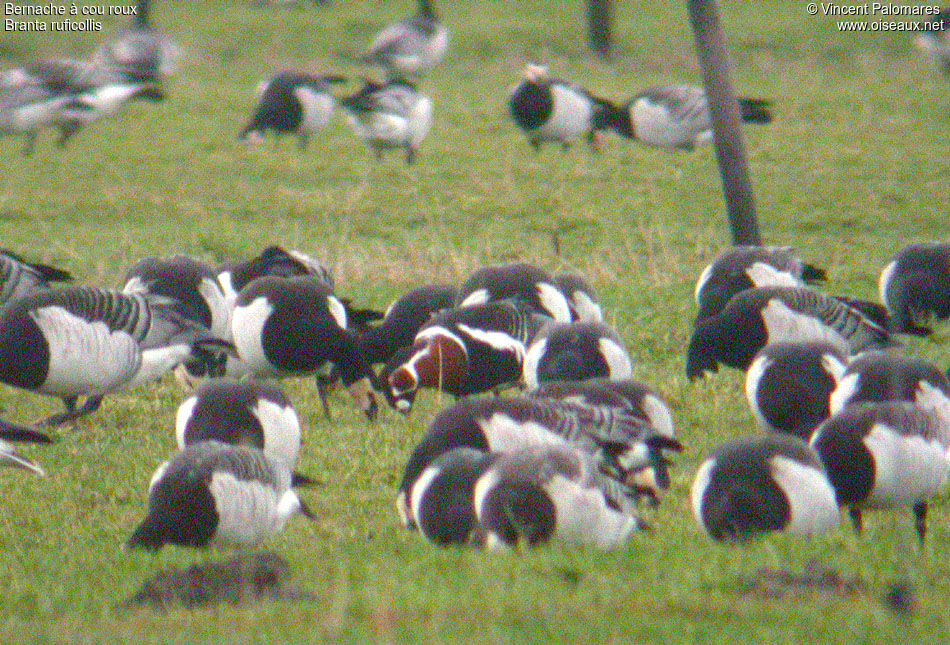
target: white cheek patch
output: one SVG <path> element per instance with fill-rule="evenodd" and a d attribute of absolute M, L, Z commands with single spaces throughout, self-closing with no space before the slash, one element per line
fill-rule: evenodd
<path fill-rule="evenodd" d="M 295 410 L 290 406 L 282 406 L 266 399 L 262 399 L 250 410 L 260 422 L 263 433 L 264 443 L 263 450 L 268 456 L 278 460 L 290 470 L 296 467 L 301 445 L 301 434 L 299 420 Z"/>
<path fill-rule="evenodd" d="M 778 298 L 773 298 L 760 312 L 767 331 L 769 343 L 783 342 L 824 341 L 839 349 L 846 354 L 850 353 L 850 348 L 846 339 L 833 329 L 817 319 L 805 314 L 794 311 Z"/>
<path fill-rule="evenodd" d="M 769 357 L 763 355 L 755 359 L 746 372 L 745 391 L 747 399 L 754 417 L 761 427 L 767 429 L 773 429 L 767 420 L 759 407 L 757 399 L 758 387 L 761 379 L 773 362 Z"/>
<path fill-rule="evenodd" d="M 484 511 L 484 501 L 486 496 L 495 486 L 498 480 L 498 475 L 495 470 L 490 469 L 479 478 L 473 489 L 473 504 L 477 519 L 481 521 Z"/>
<path fill-rule="evenodd" d="M 631 378 L 632 374 L 632 368 L 629 355 L 626 350 L 614 341 L 608 338 L 601 338 L 598 342 L 601 354 L 608 366 L 609 376 L 610 380 L 622 380 Z"/>
<path fill-rule="evenodd" d="M 781 271 L 766 263 L 762 262 L 755 262 L 744 271 L 755 287 L 784 286 L 797 287 L 803 284 L 798 278 L 787 272 Z"/>
<path fill-rule="evenodd" d="M 832 354 L 823 354 L 821 357 L 821 362 L 823 370 L 837 383 L 839 383 L 843 377 L 846 370 L 846 364 L 841 361 L 838 357 Z"/>
<path fill-rule="evenodd" d="M 148 487 L 148 494 L 151 495 L 151 493 L 154 488 L 164 475 L 170 463 L 169 461 L 164 461 L 166 462 L 161 463 L 154 472 L 150 480 Z"/>
<path fill-rule="evenodd" d="M 326 298 L 329 312 L 340 329 L 346 329 L 348 323 L 346 309 L 342 302 L 334 296 L 331 295 Z"/>
<path fill-rule="evenodd" d="M 697 472 L 691 490 L 691 503 L 694 516 L 698 524 L 708 531 L 702 519 L 702 513 L 703 497 L 709 485 L 711 479 L 712 471 L 716 463 L 714 459 L 709 459 L 702 463 Z"/>
<path fill-rule="evenodd" d="M 216 337 L 230 341 L 231 309 L 219 284 L 210 278 L 203 278 L 198 285 L 198 291 L 208 307 L 211 314 L 211 331 Z"/>
<path fill-rule="evenodd" d="M 897 265 L 896 261 L 891 261 L 882 271 L 879 277 L 878 283 L 879 297 L 881 302 L 892 312 L 893 308 L 889 302 L 888 293 Z"/>
<path fill-rule="evenodd" d="M 440 467 L 428 467 L 422 472 L 414 483 L 411 490 L 411 511 L 416 526 L 422 531 L 422 526 L 420 516 L 421 503 L 423 495 L 428 489 L 432 482 L 441 472 Z"/>
<path fill-rule="evenodd" d="M 841 411 L 855 395 L 858 388 L 860 377 L 860 373 L 850 373 L 842 377 L 839 381 L 837 386 L 830 396 L 829 401 L 829 411 L 832 416 Z"/>
<path fill-rule="evenodd" d="M 875 474 L 874 485 L 865 503 L 872 507 L 886 507 L 908 505 L 936 494 L 945 488 L 950 468 L 945 447 L 940 441 L 928 440 L 921 436 L 903 436 L 885 424 L 876 423 L 864 439 L 864 443 L 873 457 Z"/>
<path fill-rule="evenodd" d="M 694 296 L 697 306 L 700 305 L 700 295 L 706 285 L 711 277 L 713 272 L 714 264 L 709 264 L 702 271 L 697 281 L 694 291 Z"/>
<path fill-rule="evenodd" d="M 142 294 L 148 292 L 148 288 L 145 282 L 138 276 L 133 276 L 127 281 L 122 290 L 122 293 L 127 294 Z"/>
<path fill-rule="evenodd" d="M 232 338 L 241 360 L 248 364 L 255 373 L 270 373 L 274 371 L 262 345 L 262 339 L 263 331 L 267 321 L 274 310 L 265 297 L 261 296 L 245 306 L 237 307 L 233 310 L 232 321 Z"/>
<path fill-rule="evenodd" d="M 573 304 L 580 322 L 603 322 L 603 313 L 601 307 L 591 298 L 587 294 L 580 292 L 575 292 L 573 296 Z"/>
<path fill-rule="evenodd" d="M 176 438 L 179 449 L 185 448 L 186 431 L 188 423 L 192 417 L 194 409 L 198 401 L 197 396 L 191 396 L 181 403 L 178 409 L 176 416 Z"/>
<path fill-rule="evenodd" d="M 526 351 L 523 343 L 512 337 L 506 333 L 497 331 L 488 331 L 472 327 L 462 324 L 458 324 L 458 329 L 465 334 L 474 340 L 483 343 L 500 352 L 510 352 L 514 354 L 519 363 L 523 363 Z"/>
<path fill-rule="evenodd" d="M 541 305 L 556 321 L 568 323 L 571 321 L 570 307 L 565 296 L 556 286 L 549 283 L 542 282 L 537 284 L 536 288 Z"/>
<path fill-rule="evenodd" d="M 487 303 L 489 300 L 489 292 L 485 289 L 477 289 L 463 299 L 458 306 L 461 307 L 465 307 L 483 304 Z"/>
<path fill-rule="evenodd" d="M 795 535 L 815 535 L 827 532 L 835 527 L 840 520 L 840 512 L 836 502 L 834 490 L 824 473 L 815 468 L 781 456 L 775 456 L 770 461 L 770 470 L 773 479 L 782 491 L 789 505 L 789 521 L 783 530 Z"/>
<path fill-rule="evenodd" d="M 527 387 L 532 389 L 538 387 L 539 383 L 537 371 L 540 360 L 543 356 L 547 348 L 548 342 L 548 338 L 542 338 L 531 345 L 528 349 L 525 356 L 523 370 L 523 378 Z"/>

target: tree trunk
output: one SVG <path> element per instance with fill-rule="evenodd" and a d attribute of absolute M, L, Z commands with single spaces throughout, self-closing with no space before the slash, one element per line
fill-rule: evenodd
<path fill-rule="evenodd" d="M 587 5 L 588 27 L 589 40 L 591 49 L 602 58 L 610 58 L 612 53 L 612 31 L 611 27 L 612 17 L 611 0 L 588 0 Z"/>
<path fill-rule="evenodd" d="M 730 67 L 720 22 L 717 2 L 713 0 L 688 0 L 689 12 L 712 120 L 715 148 L 722 177 L 725 200 L 734 244 L 761 244 L 753 193 L 748 171 L 746 155 L 741 130 L 740 110 L 730 80 Z"/>

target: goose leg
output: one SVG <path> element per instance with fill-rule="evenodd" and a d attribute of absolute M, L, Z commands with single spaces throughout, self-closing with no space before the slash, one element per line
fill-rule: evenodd
<path fill-rule="evenodd" d="M 918 501 L 913 506 L 913 511 L 915 520 L 914 523 L 915 527 L 920 543 L 923 544 L 925 540 L 926 530 L 926 518 L 928 507 L 927 501 Z"/>
<path fill-rule="evenodd" d="M 863 531 L 863 523 L 861 510 L 858 508 L 853 506 L 849 508 L 849 515 L 851 519 L 855 531 L 859 534 Z"/>
<path fill-rule="evenodd" d="M 79 397 L 69 397 L 63 399 L 67 411 L 61 414 L 53 415 L 44 420 L 40 421 L 37 425 L 41 427 L 55 427 L 78 419 L 89 414 L 93 413 L 99 409 L 102 401 L 102 397 L 97 396 L 95 397 L 89 397 L 81 407 L 77 408 L 76 403 Z"/>
<path fill-rule="evenodd" d="M 318 374 L 315 378 L 318 394 L 327 420 L 332 420 L 327 397 L 327 389 L 330 383 L 328 378 Z"/>

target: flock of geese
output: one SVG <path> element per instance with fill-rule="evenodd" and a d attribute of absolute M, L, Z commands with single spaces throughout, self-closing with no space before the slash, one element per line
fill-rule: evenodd
<path fill-rule="evenodd" d="M 0 461 L 43 475 L 42 467 L 13 449 L 17 441 L 50 442 L 43 430 L 94 413 L 110 393 L 151 382 L 172 371 L 192 392 L 175 417 L 179 453 L 158 467 L 150 483 L 147 516 L 133 532 L 128 545 L 155 550 L 166 544 L 200 547 L 210 544 L 254 545 L 281 529 L 294 514 L 313 515 L 296 490 L 313 482 L 297 469 L 302 427 L 291 401 L 266 379 L 313 375 L 328 418 L 328 390 L 340 382 L 369 421 L 379 414 L 378 398 L 407 415 L 421 389 L 438 389 L 458 398 L 432 420 L 407 462 L 396 496 L 400 521 L 437 544 L 533 545 L 555 538 L 612 549 L 646 526 L 638 506 L 659 504 L 670 483 L 670 456 L 682 450 L 667 403 L 655 388 L 632 380 L 631 358 L 617 331 L 607 325 L 595 292 L 580 275 L 553 275 L 526 263 L 479 269 L 461 285 L 426 284 L 402 296 L 384 314 L 360 307 L 336 293 L 334 277 L 319 261 L 298 252 L 270 246 L 255 258 L 214 267 L 185 256 L 145 259 L 129 270 L 122 290 L 55 285 L 71 278 L 65 271 L 0 254 L 0 383 L 63 400 L 65 411 L 31 425 L 0 421 Z M 950 462 L 950 385 L 940 368 L 904 352 L 897 334 L 929 335 L 928 318 L 950 318 L 950 244 L 934 243 L 906 246 L 881 273 L 880 304 L 827 294 L 810 286 L 825 275 L 785 247 L 735 247 L 706 267 L 695 286 L 698 312 L 685 360 L 689 379 L 703 378 L 721 365 L 747 371 L 746 391 L 753 415 L 767 433 L 729 442 L 701 463 L 691 490 L 697 523 L 715 539 L 743 539 L 768 530 L 814 535 L 834 528 L 845 505 L 859 530 L 864 508 L 911 505 L 920 541 L 925 540 L 927 501 L 945 488 Z M 347 113 L 354 131 L 376 156 L 400 148 L 411 164 L 432 123 L 433 104 L 416 86 L 445 55 L 449 37 L 429 0 L 421 0 L 416 14 L 381 31 L 360 61 L 382 69 L 386 82 L 367 81 L 355 95 L 334 96 L 342 77 L 282 70 L 260 86 L 258 103 L 240 138 L 254 142 L 270 131 L 296 135 L 302 147 L 327 124 L 337 104 Z M 58 128 L 62 144 L 85 125 L 112 115 L 133 99 L 159 100 L 182 52 L 168 36 L 148 25 L 149 1 L 139 0 L 135 23 L 85 61 L 53 59 L 0 75 L 0 132 L 22 134 L 30 153 L 40 129 Z M 710 138 L 709 111 L 703 91 L 685 85 L 652 88 L 619 105 L 549 74 L 543 65 L 530 64 L 509 98 L 510 115 L 533 147 L 584 140 L 597 147 L 605 129 L 659 148 L 688 150 Z M 742 98 L 739 105 L 744 121 L 766 124 L 771 118 L 768 101 Z"/>
<path fill-rule="evenodd" d="M 313 480 L 296 469 L 301 449 L 301 424 L 290 400 L 267 379 L 313 375 L 329 419 L 326 392 L 340 382 L 370 422 L 378 416 L 378 396 L 407 415 L 420 389 L 438 389 L 457 398 L 430 422 L 409 458 L 396 494 L 401 523 L 438 544 L 534 545 L 554 538 L 611 549 L 648 525 L 638 512 L 640 504 L 658 505 L 670 483 L 670 456 L 682 451 L 670 409 L 657 389 L 632 379 L 632 360 L 617 332 L 606 323 L 596 293 L 580 275 L 552 275 L 529 263 L 488 266 L 474 272 L 462 285 L 428 284 L 411 290 L 380 314 L 337 295 L 333 274 L 310 256 L 270 246 L 255 258 L 214 267 L 184 256 L 144 259 L 129 270 L 122 291 L 80 286 L 51 287 L 69 274 L 4 253 L 0 258 L 4 302 L 0 314 L 0 383 L 64 400 L 66 411 L 28 426 L 2 421 L 1 462 L 43 474 L 42 467 L 14 450 L 11 441 L 50 441 L 40 428 L 71 422 L 96 411 L 107 394 L 151 382 L 174 370 L 181 383 L 195 391 L 182 402 L 175 419 L 179 454 L 158 467 L 149 485 L 148 513 L 129 541 L 131 547 L 254 545 L 282 528 L 293 514 L 313 515 L 295 491 Z M 786 247 L 732 247 L 703 271 L 695 287 L 698 312 L 686 356 L 686 373 L 692 381 L 725 366 L 745 370 L 749 407 L 766 434 L 728 442 L 701 464 L 691 489 L 698 524 L 715 539 L 743 539 L 770 530 L 812 535 L 833 529 L 844 506 L 860 530 L 864 508 L 912 506 L 919 540 L 924 541 L 928 500 L 945 489 L 950 464 L 950 384 L 941 369 L 904 351 L 898 334 L 929 335 L 928 319 L 950 319 L 950 243 L 908 245 L 880 274 L 881 304 L 826 293 L 806 284 L 825 277 Z"/>

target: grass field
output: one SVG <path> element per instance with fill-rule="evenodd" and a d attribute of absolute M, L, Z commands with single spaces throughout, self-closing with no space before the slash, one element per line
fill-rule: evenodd
<path fill-rule="evenodd" d="M 47 479 L 0 471 L 0 580 L 0 641 L 300 642 L 310 641 L 691 642 L 939 642 L 950 634 L 950 503 L 943 497 L 933 505 L 928 543 L 918 548 L 909 511 L 868 513 L 865 534 L 856 537 L 847 524 L 825 538 L 806 541 L 777 535 L 742 546 L 715 545 L 698 530 L 688 506 L 693 471 L 708 452 L 729 438 L 758 432 L 744 400 L 742 375 L 729 370 L 696 385 L 685 381 L 684 356 L 694 309 L 692 286 L 701 268 L 729 243 L 717 169 L 711 149 L 673 155 L 612 138 L 602 154 L 552 147 L 535 156 L 506 115 L 506 96 L 528 58 L 544 55 L 556 73 L 618 100 L 652 84 L 700 80 L 683 3 L 617 2 L 618 56 L 609 65 L 590 58 L 582 34 L 582 2 L 442 2 L 441 11 L 453 34 L 448 58 L 422 86 L 435 102 L 435 123 L 416 165 L 408 168 L 397 155 L 375 164 L 340 116 L 302 155 L 290 139 L 245 149 L 235 137 L 249 115 L 257 82 L 278 67 L 363 74 L 347 61 L 384 24 L 407 13 L 408 3 L 339 0 L 327 9 L 264 10 L 249 0 L 158 2 L 153 18 L 187 49 L 187 59 L 162 105 L 133 105 L 118 118 L 91 126 L 62 151 L 45 137 L 32 158 L 22 158 L 17 140 L 0 140 L 0 237 L 3 246 L 67 269 L 85 283 L 113 287 L 141 256 L 185 253 L 213 261 L 250 256 L 273 242 L 312 253 L 336 269 L 338 291 L 361 305 L 384 307 L 395 296 L 424 281 L 459 281 L 480 265 L 518 259 L 586 274 L 636 361 L 635 375 L 667 395 L 685 452 L 676 462 L 671 492 L 657 511 L 646 513 L 656 530 L 609 554 L 557 545 L 509 555 L 436 548 L 397 526 L 393 492 L 411 447 L 446 399 L 428 391 L 408 420 L 386 410 L 375 424 L 361 418 L 343 393 L 333 396 L 334 421 L 324 420 L 312 380 L 284 382 L 306 425 L 301 469 L 325 483 L 301 494 L 320 517 L 314 524 L 298 518 L 265 545 L 291 561 L 297 585 L 319 600 L 160 614 L 115 609 L 156 571 L 227 556 L 168 547 L 155 557 L 121 548 L 144 512 L 148 477 L 174 449 L 174 413 L 184 394 L 171 381 L 109 397 L 98 414 L 60 432 L 56 446 L 23 449 L 47 468 Z M 763 236 L 768 243 L 790 244 L 829 272 L 829 291 L 876 299 L 876 275 L 894 252 L 907 242 L 949 238 L 950 85 L 914 53 L 907 34 L 839 34 L 830 18 L 810 17 L 798 2 L 725 2 L 723 18 L 740 93 L 774 99 L 776 122 L 745 131 Z M 852 596 L 801 591 L 777 598 L 749 592 L 748 581 L 761 566 L 801 571 L 810 558 L 864 582 Z M 84 56 L 125 21 L 106 21 L 102 34 L 0 34 L 0 65 L 9 66 L 41 56 Z M 59 402 L 4 387 L 0 393 L 3 417 L 25 423 L 59 410 Z M 917 604 L 912 617 L 898 617 L 881 603 L 883 593 L 898 580 L 911 584 Z M 909 341 L 910 349 L 945 366 L 950 362 L 950 329 L 944 325 L 930 341 Z"/>

